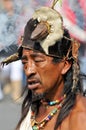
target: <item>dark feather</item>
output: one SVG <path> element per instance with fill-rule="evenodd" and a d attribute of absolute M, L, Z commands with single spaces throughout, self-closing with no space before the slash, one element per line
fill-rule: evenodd
<path fill-rule="evenodd" d="M 7 46 L 0 51 L 0 59 L 3 58 L 7 57 L 17 52 L 18 48 L 18 45 L 16 44 L 12 44 L 8 46 Z"/>

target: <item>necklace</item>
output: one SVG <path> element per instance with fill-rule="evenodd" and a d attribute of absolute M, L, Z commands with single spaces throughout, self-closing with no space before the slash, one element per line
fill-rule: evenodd
<path fill-rule="evenodd" d="M 32 129 L 34 130 L 38 130 L 43 129 L 47 122 L 51 120 L 56 113 L 60 110 L 62 106 L 63 100 L 65 97 L 66 96 L 64 96 L 60 98 L 60 101 L 59 99 L 55 101 L 47 102 L 50 106 L 57 104 L 57 107 L 54 108 L 42 121 L 38 122 L 35 120 L 35 114 L 33 111 L 31 114 L 31 121 Z"/>
<path fill-rule="evenodd" d="M 62 100 L 67 96 L 65 95 L 60 98 L 54 101 L 49 101 L 41 100 L 41 103 L 46 105 L 51 106 L 59 104 L 61 101 L 62 103 Z"/>
<path fill-rule="evenodd" d="M 32 127 L 33 130 L 38 130 L 43 129 L 43 128 L 48 121 L 51 120 L 54 115 L 59 111 L 62 106 L 61 102 L 56 109 L 56 107 L 45 117 L 42 121 L 38 122 L 35 120 L 34 115 L 31 119 L 31 123 Z"/>

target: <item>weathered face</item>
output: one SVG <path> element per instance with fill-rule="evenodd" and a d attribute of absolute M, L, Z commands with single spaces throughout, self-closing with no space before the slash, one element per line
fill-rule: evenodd
<path fill-rule="evenodd" d="M 27 78 L 27 84 L 29 89 L 33 91 L 33 92 L 37 94 L 46 93 L 52 93 L 57 90 L 58 86 L 60 85 L 62 80 L 63 80 L 61 72 L 63 68 L 63 62 L 57 63 L 53 63 L 52 60 L 54 58 L 45 55 L 41 53 L 33 51 L 34 50 L 24 49 L 23 48 L 22 58 L 22 62 L 24 66 L 24 70 Z"/>

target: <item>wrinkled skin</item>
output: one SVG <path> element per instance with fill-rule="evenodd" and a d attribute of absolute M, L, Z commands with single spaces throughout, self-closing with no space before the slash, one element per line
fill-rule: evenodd
<path fill-rule="evenodd" d="M 55 100 L 61 97 L 63 88 L 64 86 L 64 80 L 63 75 L 68 71 L 71 66 L 71 62 L 70 64 L 69 62 L 64 60 L 60 62 L 56 63 L 53 63 L 52 60 L 54 58 L 45 55 L 41 53 L 33 51 L 34 50 L 24 49 L 23 48 L 22 60 L 23 66 L 24 64 L 24 69 L 27 79 L 28 88 L 34 93 L 37 94 L 46 93 L 45 98 L 49 99 L 50 100 Z M 73 108 L 70 113 L 63 121 L 57 130 L 86 130 L 86 99 L 83 97 L 79 95 L 77 95 L 77 98 L 75 106 Z M 36 120 L 39 122 L 45 118 L 55 106 L 49 106 L 47 110 L 43 104 L 41 105 L 40 106 L 39 111 L 36 117 Z M 58 116 L 58 111 L 57 113 L 45 126 L 43 130 L 54 130 L 54 128 L 57 116 Z"/>
<path fill-rule="evenodd" d="M 24 69 L 27 79 L 28 88 L 32 90 L 33 92 L 38 94 L 45 93 L 45 92 L 48 93 L 48 99 L 54 100 L 55 97 L 53 96 L 56 96 L 56 98 L 62 95 L 61 94 L 61 93 L 64 82 L 63 75 L 68 70 L 70 66 L 70 64 L 65 65 L 65 62 L 61 61 L 63 62 L 57 63 L 57 64 L 52 62 L 53 58 L 45 55 L 44 54 L 35 52 L 31 50 L 25 49 L 24 48 L 22 58 L 22 62 L 24 66 Z M 56 90 L 60 89 L 59 90 L 59 91 Z"/>

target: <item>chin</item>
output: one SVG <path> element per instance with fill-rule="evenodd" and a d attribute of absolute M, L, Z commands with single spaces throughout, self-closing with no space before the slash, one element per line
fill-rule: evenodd
<path fill-rule="evenodd" d="M 41 92 L 32 91 L 32 101 L 37 101 L 42 99 L 45 98 L 45 93 Z"/>

